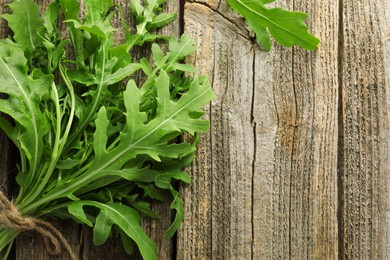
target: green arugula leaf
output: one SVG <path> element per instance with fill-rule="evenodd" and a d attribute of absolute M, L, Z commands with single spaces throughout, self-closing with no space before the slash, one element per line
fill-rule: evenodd
<path fill-rule="evenodd" d="M 1 99 L 0 106 L 0 111 L 11 116 L 15 121 L 15 127 L 2 119 L 2 128 L 6 130 L 8 135 L 20 150 L 23 163 L 21 175 L 26 176 L 25 180 L 19 179 L 24 192 L 29 188 L 41 167 L 40 164 L 44 161 L 43 157 L 44 151 L 44 138 L 50 128 L 49 121 L 45 114 L 41 110 L 41 106 L 43 102 L 49 99 L 51 86 L 53 81 L 53 75 L 45 75 L 33 80 L 27 73 L 27 61 L 21 48 L 7 41 L 0 41 L 0 92 L 7 95 L 6 99 Z"/>
<path fill-rule="evenodd" d="M 186 78 L 183 74 L 183 72 L 195 72 L 196 70 L 192 67 L 182 63 L 185 57 L 193 53 L 196 49 L 194 42 L 191 38 L 184 34 L 178 39 L 174 36 L 170 37 L 168 47 L 169 51 L 165 55 L 157 44 L 152 45 L 152 55 L 155 67 L 153 67 L 145 60 L 141 60 L 140 65 L 141 68 L 148 77 L 141 88 L 143 99 L 141 110 L 143 111 L 149 109 L 155 105 L 151 101 L 151 96 L 156 95 L 156 89 L 153 88 L 156 77 L 163 71 L 169 74 L 172 80 L 177 80 L 179 85 L 183 85 L 187 86 L 189 85 Z M 177 89 L 177 93 L 183 90 Z M 172 94 L 175 96 L 176 92 Z M 187 88 L 182 89 L 186 90 Z"/>
<path fill-rule="evenodd" d="M 110 98 L 111 94 L 109 90 L 109 86 L 117 83 L 136 72 L 141 67 L 134 63 L 130 63 L 125 66 L 114 71 L 114 69 L 118 63 L 118 59 L 115 57 L 109 58 L 110 54 L 107 50 L 106 42 L 104 42 L 99 50 L 94 55 L 94 59 L 97 61 L 91 73 L 82 71 L 71 72 L 71 80 L 88 85 L 96 85 L 96 90 L 88 90 L 88 95 L 91 96 L 91 101 L 85 106 L 80 115 L 79 122 L 77 129 L 70 137 L 69 144 L 73 144 L 73 141 L 76 140 L 89 124 L 95 119 L 96 113 L 101 103 Z"/>
<path fill-rule="evenodd" d="M 78 30 L 76 30 L 75 26 L 71 22 L 67 24 L 71 40 L 73 44 L 74 50 L 76 56 L 76 60 L 78 64 L 84 65 L 84 59 L 85 61 L 84 52 L 84 40 L 82 31 Z M 80 2 L 77 0 L 58 0 L 61 5 L 61 9 L 64 14 L 66 20 L 70 20 L 79 22 L 78 17 L 78 15 L 80 7 Z"/>
<path fill-rule="evenodd" d="M 156 246 L 143 230 L 140 224 L 140 217 L 137 211 L 120 203 L 101 203 L 94 201 L 78 201 L 67 203 L 73 209 L 77 206 L 78 210 L 72 210 L 72 214 L 75 214 L 75 217 L 85 222 L 85 214 L 82 208 L 88 206 L 97 208 L 101 211 L 97 216 L 94 224 L 93 235 L 94 233 L 93 241 L 96 246 L 104 244 L 111 233 L 111 231 L 113 224 L 117 225 L 121 230 L 137 244 L 141 254 L 144 259 L 157 259 L 157 250 Z"/>
<path fill-rule="evenodd" d="M 110 8 L 113 4 L 112 0 L 107 0 L 103 1 L 99 0 L 85 0 L 86 11 L 84 23 L 82 25 L 78 20 L 72 19 L 68 20 L 68 22 L 72 22 L 77 29 L 86 31 L 99 37 L 103 39 L 107 39 L 112 33 L 115 29 L 111 26 L 110 22 L 112 15 L 106 16 Z"/>
<path fill-rule="evenodd" d="M 44 71 L 51 73 L 55 71 L 58 67 L 62 58 L 65 56 L 66 52 L 65 48 L 69 43 L 69 39 L 61 39 L 60 33 L 56 25 L 58 19 L 60 14 L 61 6 L 58 2 L 54 2 L 49 4 L 46 11 L 42 16 L 44 22 L 42 27 L 38 28 L 37 34 L 41 43 L 46 49 L 38 49 L 33 52 L 33 56 L 39 61 L 37 65 Z M 42 62 L 45 57 L 47 60 L 46 62 Z M 47 66 L 43 68 L 43 66 Z"/>
<path fill-rule="evenodd" d="M 44 21 L 44 26 L 47 30 L 48 35 L 52 35 L 54 31 L 55 32 L 58 31 L 57 26 L 56 28 L 56 23 L 61 9 L 61 5 L 57 2 L 53 2 L 49 4 L 45 13 L 42 17 Z"/>
<path fill-rule="evenodd" d="M 165 38 L 155 34 L 151 34 L 150 31 L 156 29 L 160 28 L 170 23 L 176 19 L 177 14 L 173 13 L 169 14 L 165 13 L 160 13 L 161 9 L 161 5 L 165 3 L 168 0 L 144 0 L 142 5 L 140 0 L 130 0 L 130 8 L 135 17 L 137 21 L 136 34 L 131 34 L 129 28 L 125 25 L 126 33 L 126 42 L 128 46 L 126 51 L 130 51 L 134 46 L 143 44 L 146 42 L 152 42 L 159 38 Z"/>
<path fill-rule="evenodd" d="M 256 34 L 259 41 L 265 50 L 268 51 L 271 49 L 271 44 L 269 32 L 275 40 L 280 44 L 286 47 L 290 47 L 294 45 L 298 45 L 305 49 L 310 50 L 316 49 L 320 41 L 307 31 L 307 27 L 304 22 L 308 15 L 305 13 L 288 11 L 278 7 L 267 9 L 266 4 L 274 2 L 274 0 L 227 0 L 230 6 L 244 17 L 250 27 Z"/>
<path fill-rule="evenodd" d="M 22 49 L 31 53 L 33 52 L 36 47 L 40 44 L 37 33 L 36 33 L 39 28 L 43 26 L 43 19 L 40 17 L 38 5 L 32 0 L 26 0 L 22 1 L 15 1 L 7 5 L 12 9 L 12 14 L 3 14 L 2 17 L 8 21 L 8 24 L 14 33 L 14 37 L 13 37 Z"/>

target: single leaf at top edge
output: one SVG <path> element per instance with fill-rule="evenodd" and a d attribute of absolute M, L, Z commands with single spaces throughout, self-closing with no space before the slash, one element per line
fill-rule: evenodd
<path fill-rule="evenodd" d="M 278 43 L 286 47 L 290 47 L 294 45 L 298 45 L 307 50 L 312 50 L 316 49 L 320 41 L 314 36 L 308 32 L 305 22 L 307 15 L 306 13 L 288 11 L 278 7 L 269 9 L 264 5 L 275 1 L 270 0 L 260 0 L 256 1 L 250 0 L 227 0 L 230 6 L 244 17 L 250 27 L 256 34 L 259 41 L 265 50 L 268 51 L 272 48 L 268 31 Z"/>

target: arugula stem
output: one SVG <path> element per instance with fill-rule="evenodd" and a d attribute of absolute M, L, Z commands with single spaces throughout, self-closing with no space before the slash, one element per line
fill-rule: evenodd
<path fill-rule="evenodd" d="M 142 23 L 140 30 L 137 30 L 137 36 L 127 47 L 127 52 L 129 52 L 139 41 L 148 31 L 147 32 L 146 27 L 147 23 L 151 21 L 153 13 L 153 11 L 158 5 L 157 1 L 156 0 L 153 4 L 154 5 L 150 8 L 148 13 L 145 13 L 145 19 Z"/>
<path fill-rule="evenodd" d="M 73 174 L 72 173 L 72 178 L 76 178 L 77 177 L 87 170 L 92 165 L 93 161 L 90 162 L 83 167 Z"/>
<path fill-rule="evenodd" d="M 95 112 L 101 97 L 101 93 L 103 88 L 103 83 L 105 74 L 106 52 L 105 54 L 106 50 L 105 47 L 106 43 L 105 41 L 102 46 L 103 57 L 102 58 L 102 73 L 100 81 L 97 89 L 97 93 L 96 98 L 91 102 L 93 102 L 90 108 L 89 107 L 89 112 L 87 116 L 83 119 L 80 125 L 77 129 L 73 135 L 71 135 L 67 144 L 65 147 L 67 150 L 69 147 L 69 145 L 71 145 L 79 135 L 86 127 L 90 122 L 92 117 Z M 68 78 L 69 83 L 70 85 L 70 82 Z"/>
<path fill-rule="evenodd" d="M 143 36 L 142 34 L 138 34 L 137 32 L 137 38 L 135 39 L 129 44 L 128 45 L 126 49 L 127 52 L 130 52 L 133 48 Z"/>
<path fill-rule="evenodd" d="M 3 258 L 6 259 L 8 258 L 12 248 L 13 244 L 15 238 L 12 238 L 9 243 L 8 242 L 7 248 L 4 253 Z"/>
<path fill-rule="evenodd" d="M 66 208 L 68 203 L 66 201 L 65 203 L 57 204 L 52 206 L 48 208 L 46 208 L 38 213 L 36 216 L 38 218 L 42 217 L 43 216 L 49 216 L 51 212 L 55 211 L 62 208 Z"/>
<path fill-rule="evenodd" d="M 0 252 L 3 252 L 4 249 L 8 246 L 8 247 L 3 256 L 3 259 L 7 259 L 9 253 L 12 246 L 14 240 L 20 233 L 20 232 L 14 229 L 4 228 L 2 228 L 0 232 Z"/>
<path fill-rule="evenodd" d="M 75 109 L 76 105 L 74 89 L 73 86 L 66 73 L 66 71 L 62 65 L 60 63 L 60 72 L 67 87 L 69 91 L 71 99 L 71 109 L 69 117 L 67 126 L 64 134 L 61 140 L 59 149 L 61 154 L 64 149 L 67 142 L 67 139 L 69 135 L 73 122 L 75 114 Z"/>
<path fill-rule="evenodd" d="M 19 149 L 20 151 L 21 168 L 21 173 L 18 174 L 22 174 L 26 172 L 26 157 L 23 151 L 21 150 L 23 149 Z M 25 191 L 24 190 L 23 186 L 20 186 L 19 195 L 19 197 L 22 197 Z"/>
<path fill-rule="evenodd" d="M 60 144 L 61 128 L 61 124 L 62 118 L 60 108 L 58 92 L 55 84 L 53 81 L 52 86 L 52 90 L 54 101 L 56 113 L 56 129 L 55 140 L 53 150 L 51 157 L 51 161 L 47 171 L 44 176 L 43 180 L 30 196 L 26 196 L 27 200 L 26 200 L 19 205 L 22 207 L 26 204 L 29 204 L 37 198 L 41 193 L 50 179 L 56 167 L 56 165 L 61 154 L 61 152 L 59 149 Z"/>
<path fill-rule="evenodd" d="M 57 88 L 53 81 L 52 90 L 54 95 L 56 110 L 56 115 L 57 119 L 55 144 L 54 144 L 51 162 L 47 171 L 42 181 L 38 187 L 31 196 L 28 196 L 28 199 L 20 204 L 20 208 L 31 203 L 39 196 L 46 186 L 50 179 L 56 167 L 58 161 L 61 156 L 62 152 L 64 148 L 73 122 L 75 111 L 75 99 L 74 90 L 72 85 L 62 65 L 60 65 L 60 71 L 66 85 L 67 85 L 71 98 L 71 108 L 70 115 L 68 121 L 67 126 L 62 138 L 61 138 L 61 123 L 62 119 Z"/>
<path fill-rule="evenodd" d="M 23 149 L 22 150 L 22 146 L 19 141 L 16 141 L 15 144 L 18 148 L 20 157 L 21 165 L 20 173 L 18 174 L 28 174 L 27 171 L 27 157 Z M 23 186 L 21 185 L 20 187 L 19 194 L 23 194 L 24 192 Z M 19 136 L 20 134 L 20 129 L 19 131 L 18 129 L 19 133 L 16 135 Z M 28 177 L 31 178 L 31 177 L 32 176 Z"/>

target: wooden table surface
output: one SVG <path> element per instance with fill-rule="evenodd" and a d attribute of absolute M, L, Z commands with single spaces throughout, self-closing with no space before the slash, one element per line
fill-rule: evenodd
<path fill-rule="evenodd" d="M 226 0 L 208 0 L 186 1 L 169 0 L 164 9 L 181 14 L 178 20 L 163 31 L 169 34 L 180 34 L 184 32 L 196 40 L 199 51 L 188 60 L 199 69 L 199 73 L 208 75 L 219 98 L 205 108 L 211 123 L 211 132 L 203 135 L 195 162 L 188 169 L 194 182 L 181 190 L 185 205 L 185 220 L 177 235 L 171 240 L 164 239 L 164 230 L 170 225 L 171 215 L 169 204 L 156 204 L 152 207 L 163 216 L 161 221 L 144 220 L 143 224 L 158 246 L 160 259 L 390 259 L 390 109 L 390 0 L 384 0 L 304 1 L 278 0 L 277 5 L 309 13 L 308 23 L 310 30 L 322 41 L 317 51 L 305 51 L 297 47 L 286 49 L 274 44 L 271 52 L 266 53 L 256 44 L 244 21 L 227 6 Z M 92 245 L 91 232 L 86 228 L 72 223 L 53 220 L 54 224 L 59 227 L 81 259 L 131 259 L 124 252 L 118 239 L 112 238 L 107 245 L 97 248 Z M 17 241 L 14 254 L 17 260 L 67 259 L 67 254 L 53 258 L 47 254 L 40 238 L 34 234 L 25 233 Z M 0 140 L 0 179 L 2 190 L 12 194 L 15 185 L 12 180 L 15 175 L 15 152 L 2 134 Z M 118 0 L 125 10 L 125 18 L 130 19 L 129 0 Z M 0 31 L 2 37 L 8 34 L 5 23 L 2 19 Z M 4 5 L 9 0 L 0 0 L 0 12 L 4 13 Z M 49 1 L 39 0 L 43 10 Z"/>

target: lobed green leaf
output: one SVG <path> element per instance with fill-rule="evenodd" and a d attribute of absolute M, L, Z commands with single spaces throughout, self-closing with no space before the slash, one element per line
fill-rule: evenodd
<path fill-rule="evenodd" d="M 14 1 L 8 5 L 13 13 L 11 14 L 3 14 L 1 17 L 7 20 L 9 26 L 14 33 L 14 40 L 22 49 L 31 53 L 40 43 L 37 33 L 36 33 L 39 28 L 43 26 L 43 20 L 39 13 L 39 6 L 32 0 L 26 0 L 22 1 Z"/>
<path fill-rule="evenodd" d="M 46 135 L 50 128 L 49 121 L 46 115 L 41 110 L 41 106 L 43 102 L 49 99 L 51 86 L 53 81 L 53 75 L 44 75 L 34 79 L 29 76 L 27 72 L 27 61 L 21 48 L 7 41 L 0 41 L 0 93 L 8 95 L 7 97 L 0 100 L 0 111 L 12 117 L 15 121 L 15 127 L 2 121 L 6 128 L 9 136 L 20 150 L 22 158 L 25 156 L 28 160 L 28 166 L 23 168 L 21 174 L 27 178 L 20 178 L 20 185 L 26 190 L 29 188 L 37 174 L 43 159 L 45 134 Z"/>
<path fill-rule="evenodd" d="M 276 8 L 267 8 L 266 4 L 274 2 L 276 0 L 259 0 L 255 1 L 251 0 L 227 0 L 230 6 L 244 17 L 250 27 L 256 34 L 258 40 L 266 51 L 271 50 L 271 43 L 269 33 L 280 44 L 286 47 L 290 47 L 294 45 L 298 45 L 303 48 L 308 50 L 312 50 L 316 49 L 320 41 L 309 32 L 304 20 L 308 17 L 306 13 L 288 11 L 278 7 Z"/>

